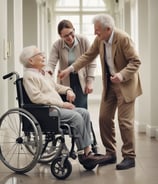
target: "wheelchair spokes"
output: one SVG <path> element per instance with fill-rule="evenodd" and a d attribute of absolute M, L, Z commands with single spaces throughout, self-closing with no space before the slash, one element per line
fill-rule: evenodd
<path fill-rule="evenodd" d="M 39 125 L 35 125 L 34 121 L 36 121 L 28 112 L 22 109 L 12 109 L 8 111 L 1 117 L 0 122 L 0 157 L 2 161 L 6 166 L 15 171 L 19 173 L 23 173 L 27 172 L 32 169 L 35 165 L 38 159 L 42 149 L 42 145 L 40 127 Z M 27 120 L 30 128 L 34 130 L 34 132 L 30 132 L 29 134 L 24 131 L 23 130 L 23 119 Z"/>
<path fill-rule="evenodd" d="M 65 179 L 70 175 L 72 171 L 72 167 L 71 163 L 68 158 L 76 159 L 77 156 L 74 150 L 75 140 L 71 128 L 67 123 L 63 124 L 61 122 L 60 108 L 56 106 L 52 106 L 32 103 L 25 90 L 23 84 L 23 78 L 21 78 L 17 72 L 12 72 L 3 76 L 3 79 L 12 79 L 16 78 L 14 82 L 16 86 L 17 98 L 19 108 L 10 109 L 0 117 L 0 158 L 3 163 L 10 169 L 18 173 L 24 173 L 29 171 L 34 168 L 37 163 L 51 163 L 51 171 L 54 176 L 59 179 Z M 92 135 L 93 139 L 92 150 L 97 154 L 96 140 L 94 132 L 92 126 Z M 67 147 L 65 140 L 65 135 L 68 135 L 71 141 L 71 146 L 70 151 Z M 84 168 L 89 170 L 94 169 L 91 167 Z"/>

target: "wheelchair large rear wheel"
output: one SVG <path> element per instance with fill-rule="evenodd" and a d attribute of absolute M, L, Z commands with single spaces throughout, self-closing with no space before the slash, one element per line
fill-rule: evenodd
<path fill-rule="evenodd" d="M 42 136 L 41 129 L 38 122 L 37 121 L 29 112 L 23 109 L 19 108 L 14 108 L 16 109 L 11 109 L 7 111 L 4 115 L 1 116 L 0 121 L 0 158 L 1 160 L 7 167 L 15 172 L 20 173 L 24 173 L 29 171 L 35 166 L 39 159 L 41 154 L 42 148 Z M 33 150 L 33 152 L 31 151 L 29 150 Z"/>

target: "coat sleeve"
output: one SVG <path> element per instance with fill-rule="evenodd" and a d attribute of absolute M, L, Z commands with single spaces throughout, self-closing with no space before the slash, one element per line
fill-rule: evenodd
<path fill-rule="evenodd" d="M 124 60 L 122 57 L 122 62 L 124 61 L 123 65 L 125 66 L 120 70 L 120 73 L 122 74 L 124 81 L 126 81 L 132 78 L 133 76 L 138 70 L 140 66 L 141 62 L 137 52 L 134 46 L 134 44 L 132 40 L 128 37 L 125 37 L 125 38 L 121 40 L 122 55 L 124 56 Z"/>
<path fill-rule="evenodd" d="M 52 72 L 54 74 L 56 68 L 59 60 L 59 50 L 60 46 L 59 48 L 60 42 L 60 40 L 57 40 L 52 46 L 49 56 L 48 65 L 48 67 Z"/>
<path fill-rule="evenodd" d="M 77 71 L 81 69 L 83 67 L 88 67 L 93 61 L 99 53 L 98 42 L 98 38 L 96 37 L 93 43 L 88 50 L 75 61 L 75 63 L 73 63 L 74 70 Z"/>
<path fill-rule="evenodd" d="M 91 60 L 93 61 L 89 63 L 86 67 L 87 78 L 86 79 L 87 81 L 91 81 L 94 80 L 95 71 L 97 66 L 95 58 L 94 60 Z M 85 41 L 85 52 L 88 51 L 89 47 L 90 49 L 90 44 L 88 40 L 85 38 L 84 43 Z"/>

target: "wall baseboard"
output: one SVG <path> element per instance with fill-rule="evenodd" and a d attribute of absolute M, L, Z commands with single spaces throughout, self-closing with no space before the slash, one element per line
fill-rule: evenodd
<path fill-rule="evenodd" d="M 158 139 L 158 126 L 153 126 L 148 124 L 146 127 L 146 132 L 147 136 L 152 138 L 156 138 L 156 135 Z M 157 132 L 157 136 L 156 134 Z"/>
<path fill-rule="evenodd" d="M 158 126 L 154 126 L 147 124 L 148 125 L 140 123 L 139 122 L 135 122 L 136 125 L 135 126 L 137 132 L 140 133 L 146 133 L 147 137 L 152 138 L 156 138 L 154 139 L 158 140 Z"/>
<path fill-rule="evenodd" d="M 135 128 L 138 133 L 146 133 L 146 124 L 143 124 L 137 121 L 135 121 Z"/>

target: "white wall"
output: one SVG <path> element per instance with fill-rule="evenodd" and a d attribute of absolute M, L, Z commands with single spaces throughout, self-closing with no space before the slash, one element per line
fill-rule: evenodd
<path fill-rule="evenodd" d="M 37 14 L 37 7 L 36 0 L 23 0 L 23 43 L 24 47 L 30 45 L 37 45 L 38 41 L 38 23 L 37 19 L 38 21 Z"/>
<path fill-rule="evenodd" d="M 0 13 L 1 11 L 0 22 L 1 26 L 0 31 L 0 87 L 1 85 L 0 94 L 0 100 L 1 104 L 0 111 L 0 115 L 7 109 L 7 105 L 8 103 L 7 98 L 8 100 L 7 91 L 7 84 L 2 78 L 2 77 L 7 71 L 7 10 L 6 12 L 7 6 L 7 1 L 5 0 L 1 0 L 0 5 Z"/>
<path fill-rule="evenodd" d="M 150 101 L 150 79 L 151 81 L 150 72 L 150 67 L 149 52 L 150 54 L 149 45 L 149 33 L 148 29 L 149 25 L 148 14 L 149 14 L 148 9 L 148 0 L 139 0 L 138 3 L 138 10 L 139 8 L 138 15 L 138 27 L 139 33 L 138 31 L 139 53 L 141 58 L 142 64 L 140 68 L 141 80 L 142 82 L 143 94 L 139 99 L 139 107 L 138 105 L 139 113 L 139 118 L 137 122 L 137 128 L 139 132 L 146 132 L 146 126 L 150 121 L 151 117 L 151 113 L 150 108 L 151 110 Z"/>
<path fill-rule="evenodd" d="M 0 60 L 1 64 L 0 71 L 0 83 L 1 87 L 0 94 L 0 99 L 1 103 L 0 114 L 4 113 L 7 109 L 13 107 L 17 104 L 15 98 L 16 98 L 15 93 L 15 91 L 12 83 L 8 82 L 8 80 L 2 80 L 2 76 L 8 73 L 9 72 L 16 71 L 20 73 L 22 73 L 22 67 L 19 63 L 19 54 L 22 48 L 22 0 L 15 0 L 11 1 L 1 0 L 0 5 L 0 9 L 1 13 L 0 20 L 1 25 L 0 34 L 0 52 L 4 54 L 0 55 Z"/>
<path fill-rule="evenodd" d="M 150 104 L 151 110 L 150 109 L 151 114 L 150 118 L 151 116 L 150 122 L 147 122 L 147 135 L 152 137 L 158 137 L 158 103 L 157 96 L 158 92 L 157 77 L 158 59 L 157 55 L 157 51 L 158 35 L 157 37 L 158 30 L 158 26 L 157 22 L 158 12 L 157 13 L 158 1 L 156 0 L 148 0 L 148 18 L 149 22 L 148 27 L 149 43 L 148 41 L 149 54 L 149 58 L 150 68 L 146 68 L 146 72 L 147 74 L 150 69 Z"/>
<path fill-rule="evenodd" d="M 145 132 L 148 137 L 156 137 L 158 140 L 158 112 L 157 114 L 158 104 L 157 98 L 158 90 L 158 86 L 156 82 L 157 74 L 157 68 L 158 64 L 157 59 L 157 47 L 158 39 L 157 34 L 158 30 L 158 26 L 156 23 L 158 15 L 157 10 L 158 4 L 158 0 L 127 0 L 126 3 L 130 4 L 131 19 L 130 18 L 129 23 L 131 21 L 131 34 L 135 41 L 136 41 L 138 50 L 142 63 L 140 67 L 140 73 L 143 90 L 143 95 L 137 99 L 136 108 L 136 128 L 138 132 Z M 129 17 L 128 11 L 124 11 L 126 12 L 125 17 Z"/>

